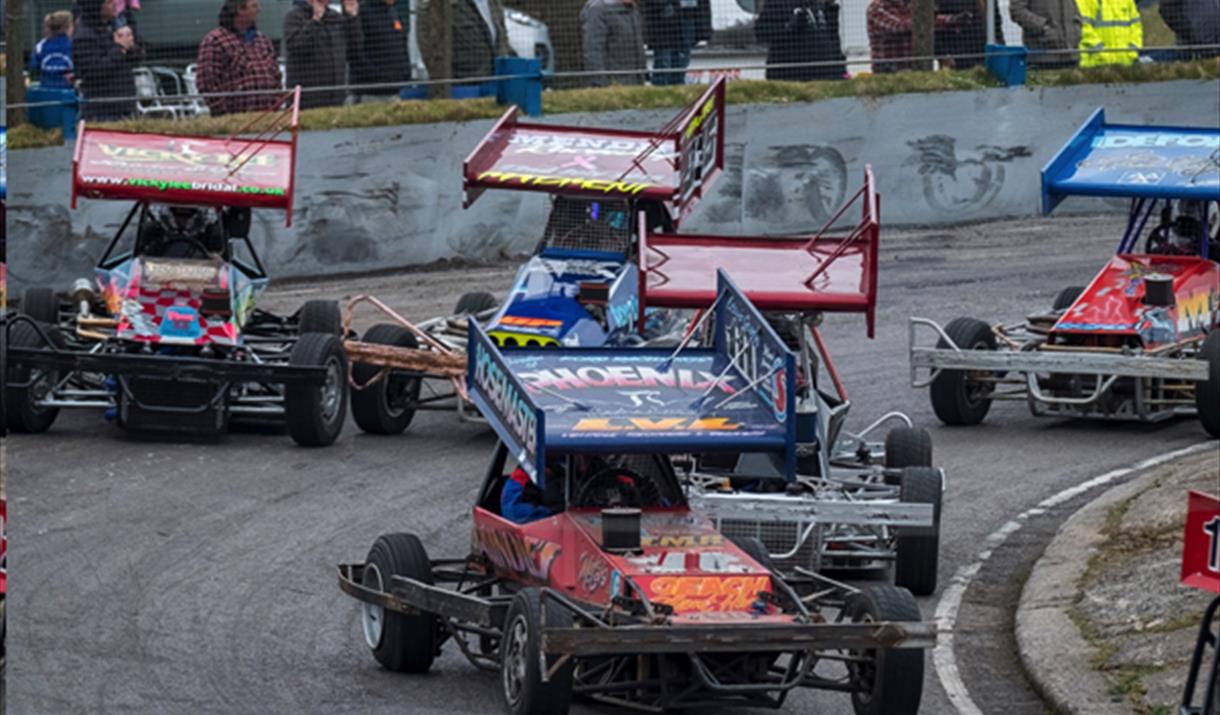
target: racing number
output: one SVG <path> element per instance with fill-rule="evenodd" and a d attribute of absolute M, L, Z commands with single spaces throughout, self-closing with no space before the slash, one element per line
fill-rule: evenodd
<path fill-rule="evenodd" d="M 718 124 L 719 116 L 714 107 L 703 120 L 703 124 L 695 134 L 684 143 L 681 157 L 680 200 L 686 202 L 714 167 L 716 156 L 717 138 L 720 131 Z"/>
<path fill-rule="evenodd" d="M 1203 525 L 1203 531 L 1209 535 L 1208 565 L 1208 569 L 1213 572 L 1220 572 L 1220 516 L 1216 516 Z"/>

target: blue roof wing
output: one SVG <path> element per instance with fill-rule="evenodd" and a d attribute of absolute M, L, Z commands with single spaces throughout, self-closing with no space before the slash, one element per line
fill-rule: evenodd
<path fill-rule="evenodd" d="M 546 414 L 534 402 L 526 388 L 505 362 L 504 358 L 474 319 L 469 320 L 467 385 L 470 398 L 514 456 L 519 464 L 539 486 L 543 486 Z"/>
<path fill-rule="evenodd" d="M 1105 123 L 1104 109 L 1097 109 L 1042 170 L 1042 212 L 1047 215 L 1067 196 L 1134 197 L 1181 199 L 1220 200 L 1220 128 L 1113 125 Z"/>

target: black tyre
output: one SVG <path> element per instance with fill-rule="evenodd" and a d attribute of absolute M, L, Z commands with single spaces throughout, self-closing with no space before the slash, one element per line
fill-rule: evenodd
<path fill-rule="evenodd" d="M 922 694 L 924 663 L 924 652 L 917 649 L 879 649 L 855 652 L 864 660 L 848 664 L 851 681 L 858 689 L 851 694 L 855 715 L 914 715 L 918 712 Z M 857 594 L 848 599 L 844 612 L 845 619 L 852 622 L 907 622 L 923 620 L 918 606 L 910 593 L 903 588 L 882 584 L 874 584 L 865 587 Z"/>
<path fill-rule="evenodd" d="M 941 421 L 949 425 L 977 425 L 985 417 L 991 406 L 991 386 L 971 379 L 967 371 L 942 369 L 930 385 L 930 397 L 934 412 Z M 964 350 L 996 350 L 995 336 L 988 323 L 972 318 L 956 318 L 946 326 L 945 332 L 955 345 Z M 943 349 L 951 347 L 942 338 L 936 347 Z"/>
<path fill-rule="evenodd" d="M 454 315 L 477 314 L 489 309 L 494 308 L 498 305 L 497 299 L 491 294 L 487 292 L 470 292 L 462 295 L 457 302 L 454 312 Z"/>
<path fill-rule="evenodd" d="M 932 467 L 933 449 L 930 434 L 922 428 L 900 427 L 887 432 L 885 442 L 885 468 L 897 469 L 909 467 Z M 886 483 L 897 484 L 897 480 L 886 476 Z"/>
<path fill-rule="evenodd" d="M 353 417 L 356 423 L 364 432 L 374 434 L 400 434 L 410 425 L 415 413 L 415 406 L 420 396 L 421 378 L 392 371 L 367 388 L 351 391 L 351 404 Z M 362 338 L 362 342 L 408 348 L 418 348 L 416 336 L 400 326 L 389 324 L 379 324 L 370 328 Z M 357 363 L 352 368 L 353 379 L 357 385 L 365 385 L 381 371 L 381 367 Z"/>
<path fill-rule="evenodd" d="M 60 380 L 59 372 L 36 369 L 26 366 L 16 366 L 9 364 L 7 372 L 7 383 L 5 387 L 5 422 L 8 429 L 18 432 L 39 433 L 49 429 L 57 417 L 60 408 L 50 407 L 40 407 L 35 404 Z M 27 321 L 21 320 L 7 325 L 7 348 L 44 348 L 48 345 L 36 328 Z M 44 323 L 39 326 L 53 343 L 61 347 L 65 342 L 54 326 Z"/>
<path fill-rule="evenodd" d="M 397 672 L 423 673 L 429 670 L 438 651 L 438 618 L 432 613 L 405 614 L 387 611 L 379 606 L 365 603 L 361 607 L 361 621 L 363 635 L 376 660 L 386 669 Z M 362 579 L 362 585 L 372 590 L 387 592 L 393 576 L 403 576 L 428 584 L 433 584 L 431 565 L 424 547 L 416 535 L 405 533 L 393 533 L 380 536 L 369 551 Z"/>
<path fill-rule="evenodd" d="M 298 320 L 298 334 L 303 335 L 309 333 L 318 333 L 341 336 L 343 335 L 342 316 L 337 302 L 325 300 L 312 300 L 306 302 L 300 310 Z"/>
<path fill-rule="evenodd" d="M 542 681 L 540 669 L 540 653 L 542 637 L 542 615 L 540 590 L 526 587 L 516 595 L 510 605 L 505 621 L 501 649 L 501 691 L 509 715 L 566 715 L 571 703 L 573 663 L 569 660 L 546 682 Z M 566 628 L 572 626 L 571 615 L 553 601 L 546 606 L 546 627 Z M 546 667 L 550 668 L 558 660 L 558 656 L 547 656 Z"/>
<path fill-rule="evenodd" d="M 933 526 L 929 531 L 906 535 L 898 528 L 896 539 L 896 557 L 894 575 L 895 584 L 910 590 L 914 594 L 920 596 L 932 595 L 936 590 L 939 552 L 939 531 L 941 511 L 942 485 L 940 471 L 929 467 L 908 467 L 903 470 L 900 487 L 900 499 L 901 503 L 931 504 L 933 508 Z"/>
<path fill-rule="evenodd" d="M 1058 311 L 1065 310 L 1075 302 L 1085 290 L 1085 286 L 1069 286 L 1060 290 L 1056 296 L 1052 304 L 1052 311 Z"/>
<path fill-rule="evenodd" d="M 1208 380 L 1197 383 L 1195 389 L 1196 405 L 1199 419 L 1204 428 L 1212 437 L 1220 438 L 1220 328 L 1214 328 L 1201 347 L 1197 358 L 1208 361 Z"/>
<path fill-rule="evenodd" d="M 39 322 L 54 325 L 59 325 L 59 301 L 53 289 L 43 286 L 33 286 L 27 288 L 23 291 L 20 312 Z"/>
<path fill-rule="evenodd" d="M 760 565 L 772 572 L 776 571 L 774 562 L 769 552 L 762 541 L 755 537 L 731 537 L 730 540 L 755 561 Z"/>
<path fill-rule="evenodd" d="M 327 446 L 333 443 L 340 433 L 346 417 L 348 393 L 347 386 L 347 361 L 340 338 L 334 335 L 307 332 L 299 337 L 290 354 L 290 366 L 321 366 L 326 368 L 326 382 L 322 385 L 290 384 L 286 386 L 284 402 L 289 435 L 301 446 Z"/>

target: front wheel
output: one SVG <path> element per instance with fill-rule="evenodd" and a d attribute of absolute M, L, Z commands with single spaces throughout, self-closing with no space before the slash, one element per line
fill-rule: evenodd
<path fill-rule="evenodd" d="M 991 408 L 993 387 L 990 383 L 979 380 L 980 375 L 962 370 L 941 369 L 930 385 L 929 392 L 934 412 L 941 421 L 949 425 L 973 425 L 981 422 Z M 962 350 L 996 350 L 995 334 L 987 323 L 973 318 L 962 317 L 952 320 L 945 328 L 945 334 Z M 938 341 L 937 349 L 948 349 L 951 345 L 942 338 Z"/>
<path fill-rule="evenodd" d="M 17 432 L 38 433 L 48 430 L 57 418 L 60 408 L 39 406 L 38 403 L 48 396 L 61 377 L 58 372 L 33 368 L 27 365 L 18 367 L 10 365 L 7 370 L 5 392 L 5 420 L 7 428 Z M 47 342 L 34 326 L 24 319 L 0 328 L 8 330 L 7 345 L 12 348 L 48 348 Z M 46 324 L 40 324 L 48 339 L 62 346 L 63 340 L 56 327 Z"/>
<path fill-rule="evenodd" d="M 343 336 L 342 317 L 337 301 L 326 300 L 310 300 L 303 305 L 298 315 L 298 334 L 303 335 L 309 333 L 321 333 L 339 336 Z"/>
<path fill-rule="evenodd" d="M 289 432 L 294 441 L 303 446 L 327 446 L 333 443 L 341 431 L 346 418 L 348 393 L 347 389 L 347 362 L 341 340 L 335 334 L 309 333 L 300 336 L 292 349 L 289 362 L 292 366 L 325 367 L 325 379 L 323 385 L 289 384 L 285 390 L 284 405 Z"/>
<path fill-rule="evenodd" d="M 366 433 L 387 435 L 403 433 L 413 419 L 421 388 L 421 378 L 392 370 L 372 384 L 367 384 L 384 369 L 378 366 L 356 363 L 351 371 L 355 385 L 368 385 L 363 389 L 353 389 L 351 396 L 352 415 L 357 425 Z M 418 347 L 416 336 L 405 328 L 390 324 L 373 325 L 364 335 L 362 341 L 367 343 L 413 349 Z"/>
<path fill-rule="evenodd" d="M 939 552 L 939 532 L 942 492 L 942 479 L 939 471 L 930 467 L 908 467 L 902 471 L 900 487 L 900 502 L 910 504 L 927 504 L 933 507 L 933 522 L 930 530 L 904 535 L 900 526 L 896 538 L 896 546 L 894 580 L 896 585 L 907 588 L 915 595 L 926 596 L 936 592 Z"/>
<path fill-rule="evenodd" d="M 543 621 L 541 592 L 535 588 L 526 588 L 519 592 L 511 603 L 505 620 L 501 648 L 501 678 L 503 698 L 509 715 L 566 715 L 571 703 L 573 665 L 571 659 L 553 673 L 547 682 L 543 682 L 541 669 L 542 625 Z M 546 626 L 554 628 L 570 628 L 572 624 L 571 615 L 553 600 L 545 609 Z M 559 656 L 548 656 L 545 661 L 545 668 L 553 667 Z"/>
<path fill-rule="evenodd" d="M 374 657 L 385 669 L 397 672 L 424 673 L 429 670 L 437 653 L 438 622 L 436 615 L 429 613 L 406 614 L 387 611 L 380 606 L 363 602 L 361 609 L 361 622 L 364 638 Z M 380 536 L 369 551 L 362 577 L 362 586 L 383 593 L 388 592 L 393 576 L 402 576 L 427 584 L 433 584 L 431 565 L 422 542 L 415 535 L 406 533 L 393 533 Z"/>
<path fill-rule="evenodd" d="M 1197 382 L 1195 388 L 1195 399 L 1199 419 L 1203 427 L 1212 437 L 1220 438 L 1220 326 L 1213 329 L 1204 342 L 1197 357 L 1208 362 L 1208 380 Z"/>
<path fill-rule="evenodd" d="M 914 715 L 918 712 L 922 694 L 924 663 L 923 651 L 915 649 L 891 649 L 883 648 L 852 652 L 857 659 L 849 663 L 850 682 L 854 689 L 851 697 L 855 715 Z M 844 611 L 844 618 L 853 623 L 901 622 L 921 621 L 922 617 L 918 607 L 910 592 L 895 586 L 877 584 L 868 586 L 847 600 Z"/>

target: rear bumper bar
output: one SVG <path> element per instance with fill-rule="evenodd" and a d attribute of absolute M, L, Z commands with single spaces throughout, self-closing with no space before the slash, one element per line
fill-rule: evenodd
<path fill-rule="evenodd" d="M 10 366 L 25 366 L 52 370 L 99 373 L 103 374 L 221 382 L 252 382 L 256 383 L 321 385 L 325 383 L 326 372 L 323 366 L 293 366 L 278 364 L 263 364 L 181 356 L 89 353 L 49 348 L 8 348 L 7 359 Z"/>

